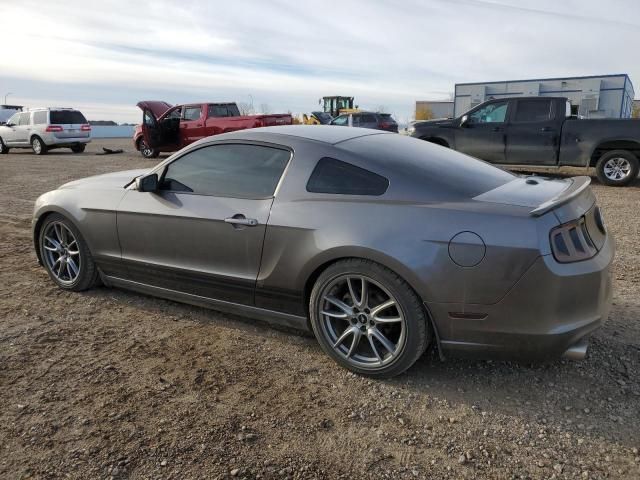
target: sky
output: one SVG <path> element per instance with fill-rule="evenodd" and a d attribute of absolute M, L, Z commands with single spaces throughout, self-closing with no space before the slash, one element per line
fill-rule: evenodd
<path fill-rule="evenodd" d="M 29 106 L 70 106 L 81 109 L 89 119 L 137 123 L 142 115 L 135 105 L 140 100 L 164 100 L 172 104 L 202 101 L 235 101 L 253 105 L 256 111 L 300 113 L 318 109 L 318 98 L 329 95 L 354 96 L 360 108 L 389 110 L 401 123 L 410 120 L 417 100 L 446 100 L 452 97 L 455 83 L 498 80 L 628 73 L 640 97 L 640 63 L 636 47 L 640 38 L 640 1 L 563 0 L 526 2 L 513 0 L 287 1 L 274 0 L 220 1 L 0 0 L 3 40 L 0 62 L 0 104 L 8 92 L 7 103 Z"/>

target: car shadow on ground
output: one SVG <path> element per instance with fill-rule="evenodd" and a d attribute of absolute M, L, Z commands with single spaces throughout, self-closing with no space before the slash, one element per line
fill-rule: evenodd
<path fill-rule="evenodd" d="M 588 356 L 585 360 L 577 362 L 554 358 L 547 361 L 531 364 L 517 362 L 467 359 L 451 357 L 442 362 L 435 348 L 430 348 L 407 372 L 393 379 L 371 381 L 415 397 L 418 404 L 426 398 L 447 403 L 470 414 L 488 414 L 519 419 L 534 428 L 552 426 L 564 435 L 598 438 L 630 448 L 635 447 L 638 440 L 637 419 L 640 414 L 640 347 L 624 341 L 615 341 L 596 333 L 591 340 Z M 238 332 L 244 337 L 251 336 L 284 345 L 301 347 L 310 364 L 319 365 L 320 377 L 331 383 L 332 376 L 346 372 L 323 353 L 312 334 L 270 324 L 251 318 L 228 314 L 120 290 L 102 288 L 82 294 L 91 297 L 100 298 L 111 296 L 139 310 L 141 315 L 169 315 L 201 325 L 213 335 L 220 325 Z M 620 314 L 614 305 L 611 316 Z"/>

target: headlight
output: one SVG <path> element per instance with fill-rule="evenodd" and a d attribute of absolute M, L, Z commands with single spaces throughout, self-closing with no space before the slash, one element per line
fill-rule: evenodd
<path fill-rule="evenodd" d="M 415 126 L 408 126 L 406 129 L 407 134 L 413 134 L 415 131 Z"/>

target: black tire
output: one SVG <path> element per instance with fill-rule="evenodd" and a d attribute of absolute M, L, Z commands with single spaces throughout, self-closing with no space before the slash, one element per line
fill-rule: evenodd
<path fill-rule="evenodd" d="M 78 144 L 80 145 L 74 145 L 71 149 L 73 153 L 81 153 L 85 151 L 86 145 L 82 144 Z"/>
<path fill-rule="evenodd" d="M 160 152 L 156 149 L 147 146 L 143 138 L 138 141 L 138 149 L 144 158 L 153 159 L 151 158 L 156 158 L 158 157 Z"/>
<path fill-rule="evenodd" d="M 410 286 L 394 272 L 381 265 L 371 261 L 353 258 L 336 262 L 322 272 L 313 287 L 310 298 L 309 310 L 312 329 L 322 349 L 341 366 L 356 373 L 376 378 L 387 378 L 395 376 L 410 368 L 426 350 L 432 338 L 431 327 L 421 301 Z M 343 278 L 358 279 L 366 279 L 369 283 L 367 298 L 362 311 L 355 307 L 358 302 L 349 300 L 349 294 L 342 298 L 345 305 L 358 312 L 356 320 L 352 314 L 349 318 L 333 319 L 341 314 L 341 310 L 329 316 L 319 313 L 334 305 L 326 300 L 327 295 L 333 298 Z M 401 323 L 374 325 L 374 316 L 375 306 L 379 306 L 380 300 L 372 297 L 386 294 L 393 303 L 391 308 Z M 369 334 L 377 328 L 396 349 L 394 354 L 388 349 L 377 349 L 383 356 L 377 354 L 378 364 L 361 364 L 367 360 L 367 352 L 361 349 L 367 349 L 373 354 L 376 349 L 373 345 L 375 336 Z M 357 340 L 354 333 L 348 348 L 344 339 L 336 349 L 334 340 L 341 328 L 327 327 L 332 322 L 338 323 L 339 321 L 345 322 L 340 338 L 344 338 L 347 330 L 359 329 Z M 394 334 L 385 328 L 403 329 L 403 334 Z M 379 347 L 385 345 L 381 342 L 377 342 Z M 358 361 L 358 357 L 365 360 Z"/>
<path fill-rule="evenodd" d="M 46 217 L 40 229 L 38 241 L 42 262 L 50 277 L 60 288 L 73 291 L 82 291 L 93 287 L 99 284 L 99 273 L 84 238 L 74 224 L 65 217 L 59 214 L 52 214 Z M 79 260 L 77 277 L 72 280 L 65 281 L 57 276 L 53 271 L 51 265 L 53 262 L 52 257 L 47 256 L 51 253 L 45 247 L 45 237 L 54 227 L 60 224 L 64 225 L 74 236 L 77 244 Z M 54 244 L 46 240 L 48 248 Z M 70 251 L 73 247 L 71 243 L 68 246 Z M 54 256 L 59 254 L 53 253 Z"/>
<path fill-rule="evenodd" d="M 613 150 L 605 153 L 599 158 L 596 167 L 596 175 L 600 182 L 606 185 L 613 186 L 626 186 L 638 177 L 639 167 L 639 163 L 638 159 L 632 152 L 625 150 Z M 616 168 L 622 168 L 617 170 Z"/>
<path fill-rule="evenodd" d="M 46 145 L 43 140 L 39 137 L 38 136 L 34 136 L 31 141 L 32 151 L 33 149 L 34 154 L 39 155 L 43 155 L 47 153 L 48 149 Z"/>
<path fill-rule="evenodd" d="M 9 153 L 9 149 L 4 143 L 1 137 L 0 139 L 0 154 L 7 154 Z"/>

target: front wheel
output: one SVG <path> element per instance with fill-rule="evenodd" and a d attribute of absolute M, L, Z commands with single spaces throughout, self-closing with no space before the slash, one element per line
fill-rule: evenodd
<path fill-rule="evenodd" d="M 324 351 L 342 366 L 357 373 L 380 378 L 392 377 L 405 371 L 423 354 L 429 343 L 431 334 L 425 311 L 418 297 L 407 283 L 393 272 L 375 262 L 359 259 L 351 259 L 337 262 L 327 268 L 319 277 L 312 290 L 309 307 L 312 328 L 317 339 Z"/>
<path fill-rule="evenodd" d="M 9 153 L 9 149 L 4 143 L 1 137 L 0 139 L 0 154 L 5 154 Z"/>
<path fill-rule="evenodd" d="M 145 139 L 141 139 L 138 143 L 139 150 L 143 157 L 148 158 L 157 158 L 159 155 L 159 151 L 153 148 L 148 146 L 144 140 Z"/>
<path fill-rule="evenodd" d="M 596 165 L 596 174 L 601 183 L 612 186 L 625 186 L 632 182 L 638 176 L 639 168 L 638 158 L 631 152 L 624 150 L 615 150 L 604 153 L 599 159 Z"/>
<path fill-rule="evenodd" d="M 72 152 L 75 153 L 81 153 L 85 151 L 86 145 L 82 144 L 78 144 L 71 147 Z"/>
<path fill-rule="evenodd" d="M 39 241 L 40 252 L 42 261 L 51 279 L 62 289 L 76 291 L 83 291 L 96 285 L 99 280 L 99 275 L 95 264 L 84 239 L 76 227 L 66 218 L 58 214 L 52 214 L 46 218 L 40 230 Z"/>
<path fill-rule="evenodd" d="M 47 153 L 47 147 L 44 142 L 40 138 L 36 136 L 31 141 L 32 151 L 33 149 L 34 154 L 39 155 L 43 155 Z"/>

